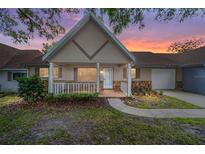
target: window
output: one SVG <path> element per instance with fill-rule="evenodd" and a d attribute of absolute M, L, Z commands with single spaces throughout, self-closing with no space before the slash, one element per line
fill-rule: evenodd
<path fill-rule="evenodd" d="M 134 79 L 136 78 L 136 70 L 137 69 L 133 68 L 131 70 L 131 78 Z"/>
<path fill-rule="evenodd" d="M 135 78 L 139 79 L 140 77 L 140 69 L 138 68 L 132 68 L 131 71 L 131 78 L 133 79 L 137 79 Z M 123 68 L 123 79 L 127 79 L 127 68 Z"/>
<path fill-rule="evenodd" d="M 96 68 L 78 68 L 78 70 L 77 77 L 78 81 L 96 81 Z"/>
<path fill-rule="evenodd" d="M 40 74 L 40 77 L 48 77 L 48 68 L 40 68 L 40 72 L 39 70 Z"/>
<path fill-rule="evenodd" d="M 28 75 L 26 73 L 20 72 L 13 72 L 13 80 L 15 80 L 20 77 L 26 77 Z"/>
<path fill-rule="evenodd" d="M 54 78 L 62 78 L 62 67 L 58 68 L 60 67 L 54 67 L 53 74 L 54 74 Z M 48 68 L 40 68 L 39 73 L 40 71 L 40 77 L 45 78 L 43 77 L 48 77 Z"/>

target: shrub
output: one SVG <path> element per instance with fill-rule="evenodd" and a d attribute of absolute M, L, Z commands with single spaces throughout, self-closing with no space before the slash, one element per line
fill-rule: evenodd
<path fill-rule="evenodd" d="M 50 103 L 55 102 L 59 102 L 74 101 L 89 101 L 94 100 L 98 97 L 98 93 L 90 93 L 92 94 L 86 93 L 71 93 L 69 94 L 60 94 L 55 96 L 52 94 L 48 94 L 46 98 L 46 102 L 47 100 Z"/>
<path fill-rule="evenodd" d="M 45 101 L 49 102 L 50 103 L 54 102 L 55 100 L 55 98 L 53 94 L 51 93 L 50 93 L 45 97 Z"/>
<path fill-rule="evenodd" d="M 153 92 L 152 91 L 149 87 L 144 87 L 138 86 L 132 89 L 132 93 L 138 95 L 149 95 Z"/>
<path fill-rule="evenodd" d="M 39 76 L 35 75 L 28 77 L 22 77 L 17 79 L 17 80 L 19 83 L 18 91 L 18 95 L 24 99 L 25 101 L 30 102 L 35 102 L 40 100 L 44 98 L 45 94 L 44 90 L 44 86 L 43 82 L 40 78 Z"/>

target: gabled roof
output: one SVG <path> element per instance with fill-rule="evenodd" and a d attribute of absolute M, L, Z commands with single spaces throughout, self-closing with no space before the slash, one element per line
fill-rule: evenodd
<path fill-rule="evenodd" d="M 85 15 L 70 31 L 59 41 L 50 49 L 48 51 L 43 57 L 43 60 L 47 60 L 51 57 L 62 47 L 74 36 L 75 36 L 80 29 L 87 23 L 91 20 L 92 20 L 108 35 L 114 43 L 116 43 L 119 48 L 123 51 L 126 56 L 133 61 L 135 61 L 135 59 L 129 52 L 126 48 L 116 37 L 103 23 L 92 14 L 87 14 L 89 15 Z"/>
<path fill-rule="evenodd" d="M 8 69 L 23 68 L 36 58 L 42 56 L 42 53 L 38 50 L 22 50 L 14 48 L 4 44 L 0 43 L 0 69 Z"/>

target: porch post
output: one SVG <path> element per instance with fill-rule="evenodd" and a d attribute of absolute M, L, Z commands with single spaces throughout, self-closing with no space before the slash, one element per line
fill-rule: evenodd
<path fill-rule="evenodd" d="M 53 63 L 49 63 L 49 73 L 48 86 L 48 91 L 49 93 L 53 93 Z"/>
<path fill-rule="evenodd" d="M 131 78 L 131 65 L 129 62 L 127 66 L 128 68 L 127 67 L 127 72 L 128 76 L 127 74 L 128 87 L 127 85 L 128 88 L 127 91 L 128 89 L 127 94 L 129 98 L 131 95 L 131 81 L 132 83 Z"/>
<path fill-rule="evenodd" d="M 100 81 L 100 63 L 96 63 L 96 81 L 97 87 L 97 91 L 99 94 Z"/>

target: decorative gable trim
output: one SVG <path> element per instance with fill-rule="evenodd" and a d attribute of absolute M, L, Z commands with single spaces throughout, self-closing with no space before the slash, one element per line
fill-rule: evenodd
<path fill-rule="evenodd" d="M 107 34 L 111 39 L 123 52 L 130 60 L 135 61 L 135 59 L 124 46 L 115 36 L 114 34 L 110 32 L 108 28 L 93 15 L 92 14 L 88 14 L 75 25 L 63 38 L 59 41 L 43 56 L 43 61 L 48 60 L 62 47 L 69 41 L 70 41 L 77 32 L 90 20 L 92 20 Z M 84 53 L 86 51 L 83 48 L 78 45 L 75 44 L 77 42 L 73 43 L 86 55 L 87 58 L 88 56 L 90 60 L 91 59 L 101 51 L 103 47 L 108 43 L 105 42 L 100 48 L 91 56 L 86 53 Z"/>
<path fill-rule="evenodd" d="M 82 47 L 74 40 L 72 40 L 72 41 L 79 50 L 82 51 L 82 52 L 87 58 L 91 60 L 92 59 L 104 48 L 109 41 L 107 41 L 109 40 L 105 41 L 105 43 L 104 43 L 91 55 L 87 54 L 89 53 L 85 51 L 86 50 L 82 48 L 84 47 Z"/>

